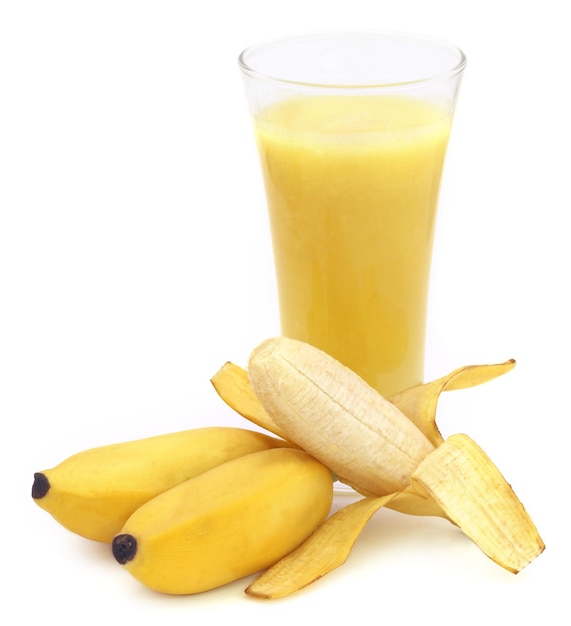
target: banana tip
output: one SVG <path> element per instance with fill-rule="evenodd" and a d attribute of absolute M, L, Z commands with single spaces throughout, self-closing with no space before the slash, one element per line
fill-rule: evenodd
<path fill-rule="evenodd" d="M 42 473 L 34 473 L 34 482 L 32 488 L 32 498 L 36 499 L 40 499 L 44 497 L 48 492 L 50 488 L 50 484 L 48 478 Z"/>
<path fill-rule="evenodd" d="M 137 550 L 137 543 L 136 538 L 129 534 L 120 534 L 115 536 L 112 542 L 112 553 L 117 562 L 121 564 L 125 564 L 130 561 L 135 557 Z"/>

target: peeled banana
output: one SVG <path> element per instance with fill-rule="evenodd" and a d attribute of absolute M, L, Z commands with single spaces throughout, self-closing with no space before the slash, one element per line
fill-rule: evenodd
<path fill-rule="evenodd" d="M 333 491 L 331 473 L 325 466 L 301 450 L 284 448 L 257 452 L 229 461 L 191 479 L 159 495 L 142 506 L 130 517 L 112 543 L 113 556 L 135 579 L 151 589 L 168 594 L 193 594 L 218 587 L 268 567 L 292 551 L 308 537 L 327 516 L 331 506 Z"/>
<path fill-rule="evenodd" d="M 285 441 L 251 430 L 228 427 L 205 427 L 94 448 L 75 454 L 53 468 L 35 474 L 31 495 L 35 502 L 69 530 L 89 539 L 109 543 L 135 510 L 153 497 L 190 478 L 230 460 L 258 451 L 292 446 Z"/>
<path fill-rule="evenodd" d="M 441 436 L 434 419 L 440 392 L 474 386 L 511 370 L 516 363 L 512 360 L 497 364 L 459 368 L 447 376 L 404 390 L 387 400 L 383 399 L 359 377 L 330 356 L 311 346 L 292 339 L 277 337 L 265 341 L 252 352 L 247 372 L 226 364 L 212 380 L 215 388 L 227 403 L 248 419 L 295 443 L 326 465 L 339 477 L 367 497 L 342 508 L 323 522 L 313 534 L 294 551 L 266 570 L 245 590 L 250 596 L 268 598 L 282 597 L 303 588 L 343 563 L 367 521 L 379 509 L 386 506 L 405 513 L 442 516 L 458 526 L 495 562 L 516 574 L 543 552 L 545 546 L 531 518 L 504 477 L 485 453 L 466 435 Z M 244 375 L 249 376 L 250 389 L 245 383 Z"/>

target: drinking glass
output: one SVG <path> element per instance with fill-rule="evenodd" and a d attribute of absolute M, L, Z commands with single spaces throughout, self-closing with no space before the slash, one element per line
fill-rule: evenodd
<path fill-rule="evenodd" d="M 385 397 L 423 381 L 428 290 L 439 189 L 458 90 L 466 61 L 463 53 L 456 46 L 427 37 L 398 33 L 346 31 L 286 38 L 246 48 L 239 58 L 264 180 L 276 275 L 282 335 L 299 339 L 319 347 L 361 375 Z"/>

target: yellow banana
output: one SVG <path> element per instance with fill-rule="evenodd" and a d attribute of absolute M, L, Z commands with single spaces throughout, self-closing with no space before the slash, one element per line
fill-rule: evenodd
<path fill-rule="evenodd" d="M 251 430 L 227 427 L 206 427 L 93 448 L 71 456 L 55 467 L 35 474 L 32 493 L 35 502 L 69 530 L 89 539 L 109 543 L 135 510 L 153 497 L 190 478 L 232 459 L 261 450 L 292 446 L 285 441 Z"/>
<path fill-rule="evenodd" d="M 156 591 L 173 594 L 192 594 L 218 587 L 268 567 L 295 549 L 320 525 L 330 510 L 333 489 L 330 470 L 302 450 L 284 448 L 258 452 L 230 461 L 188 480 L 144 504 L 130 517 L 112 543 L 112 550 L 116 559 L 138 581 Z"/>
<path fill-rule="evenodd" d="M 418 465 L 435 447 L 428 438 L 394 405 L 386 400 L 355 373 L 325 353 L 303 342 L 280 337 L 264 341 L 250 355 L 248 370 L 253 390 L 266 411 L 287 437 L 330 468 L 342 482 L 349 484 L 362 493 L 380 496 L 404 490 L 409 485 L 411 475 Z"/>

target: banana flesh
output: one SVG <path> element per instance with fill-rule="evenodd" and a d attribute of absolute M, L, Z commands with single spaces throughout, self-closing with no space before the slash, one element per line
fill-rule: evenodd
<path fill-rule="evenodd" d="M 92 540 L 109 543 L 134 511 L 153 497 L 192 477 L 232 459 L 261 450 L 292 446 L 285 441 L 251 430 L 227 427 L 206 427 L 98 447 L 75 454 L 53 468 L 36 473 L 32 490 L 34 501 L 70 531 Z"/>
<path fill-rule="evenodd" d="M 254 392 L 271 418 L 285 434 L 287 439 L 294 442 L 328 466 L 342 482 L 352 485 L 355 489 L 380 496 L 404 490 L 410 482 L 410 476 L 420 462 L 434 447 L 428 439 L 397 407 L 386 400 L 355 373 L 321 351 L 303 342 L 280 338 L 265 341 L 252 352 L 248 366 L 249 377 Z"/>
<path fill-rule="evenodd" d="M 258 452 L 230 461 L 188 480 L 147 502 L 130 517 L 112 543 L 113 555 L 137 581 L 156 591 L 171 594 L 193 594 L 218 587 L 266 568 L 294 550 L 318 527 L 328 514 L 331 506 L 333 489 L 330 470 L 302 450 L 283 448 Z"/>

